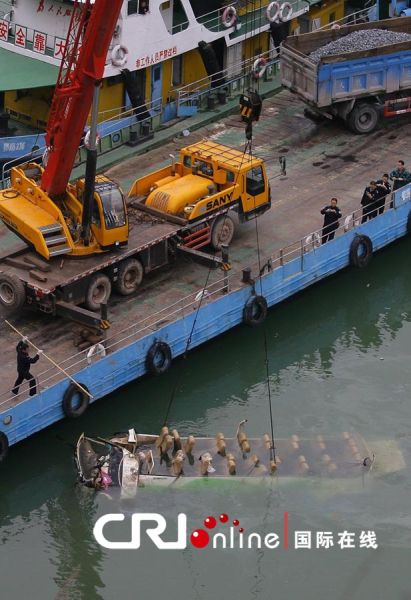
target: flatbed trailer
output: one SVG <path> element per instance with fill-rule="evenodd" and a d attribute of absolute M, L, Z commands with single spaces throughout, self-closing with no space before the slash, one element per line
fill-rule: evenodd
<path fill-rule="evenodd" d="M 145 275 L 168 265 L 174 261 L 177 254 L 186 252 L 203 263 L 216 266 L 223 265 L 221 257 L 199 251 L 198 247 L 208 244 L 212 223 L 225 212 L 219 211 L 198 222 L 189 225 L 182 219 L 169 216 L 170 221 L 163 215 L 154 216 L 143 204 L 139 209 L 140 199 L 131 197 L 129 204 L 130 231 L 128 245 L 109 252 L 82 258 L 55 257 L 46 262 L 40 259 L 35 251 L 29 248 L 7 256 L 0 261 L 0 273 L 15 278 L 23 284 L 25 289 L 25 300 L 24 305 L 34 310 L 54 316 L 63 316 L 91 327 L 105 330 L 109 325 L 106 309 L 107 302 L 103 301 L 101 314 L 92 311 L 80 306 L 85 302 L 90 285 L 99 274 L 105 274 L 115 285 L 120 264 L 130 258 L 136 258 L 141 262 Z M 6 299 L 8 291 L 0 284 L 0 294 Z"/>
<path fill-rule="evenodd" d="M 394 116 L 411 111 L 411 42 L 403 42 L 371 49 L 325 56 L 317 63 L 310 58 L 310 53 L 327 44 L 353 32 L 372 29 L 380 29 L 411 34 L 411 16 L 347 26 L 288 37 L 281 47 L 281 65 L 282 85 L 298 95 L 308 106 L 308 114 L 312 113 L 330 118 L 340 117 L 354 133 L 369 133 L 373 131 L 381 118 Z"/>
<path fill-rule="evenodd" d="M 130 226 L 129 246 L 120 248 L 114 251 L 83 258 L 54 257 L 47 262 L 39 260 L 37 253 L 31 248 L 5 258 L 0 263 L 0 270 L 10 276 L 15 277 L 23 283 L 26 293 L 25 304 L 36 310 L 53 315 L 64 315 L 87 325 L 102 326 L 99 314 L 77 306 L 84 302 L 91 279 L 99 273 L 107 274 L 114 282 L 119 264 L 128 258 L 137 256 L 143 265 L 145 274 L 168 264 L 172 257 L 171 242 L 181 230 L 181 226 L 165 221 L 159 222 L 142 214 L 135 215 Z"/>

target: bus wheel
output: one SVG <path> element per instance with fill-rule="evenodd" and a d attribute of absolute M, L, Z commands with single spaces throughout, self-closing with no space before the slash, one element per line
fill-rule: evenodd
<path fill-rule="evenodd" d="M 211 246 L 216 250 L 220 250 L 223 245 L 229 245 L 233 239 L 235 228 L 234 222 L 232 218 L 227 215 L 222 215 L 215 220 L 212 226 L 211 239 Z"/>
<path fill-rule="evenodd" d="M 130 258 L 121 263 L 118 270 L 117 279 L 114 284 L 116 291 L 123 296 L 127 296 L 134 293 L 142 282 L 144 274 L 144 269 L 140 261 L 134 258 Z"/>

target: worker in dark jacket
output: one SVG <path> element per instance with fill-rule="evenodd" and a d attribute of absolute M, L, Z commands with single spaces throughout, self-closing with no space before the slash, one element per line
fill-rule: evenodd
<path fill-rule="evenodd" d="M 323 244 L 334 239 L 335 232 L 339 226 L 339 219 L 343 216 L 337 204 L 337 198 L 332 198 L 330 205 L 325 206 L 320 212 L 324 216 L 324 220 L 322 234 L 322 244 Z"/>
<path fill-rule="evenodd" d="M 376 184 L 379 191 L 379 201 L 377 202 L 378 208 L 378 214 L 382 214 L 384 212 L 386 195 L 387 197 L 391 192 L 391 186 L 389 182 L 389 176 L 385 173 L 382 177 L 382 179 L 376 181 Z M 389 206 L 392 207 L 392 205 Z"/>
<path fill-rule="evenodd" d="M 380 192 L 377 186 L 376 181 L 371 181 L 369 186 L 365 188 L 361 201 L 361 205 L 363 206 L 362 217 L 361 223 L 365 223 L 369 219 L 375 218 L 377 216 L 378 206 L 378 202 L 380 199 Z"/>
<path fill-rule="evenodd" d="M 17 359 L 17 368 L 18 376 L 12 391 L 17 396 L 21 383 L 25 380 L 29 381 L 30 392 L 30 396 L 34 396 L 37 392 L 35 379 L 30 372 L 30 366 L 38 361 L 42 352 L 40 349 L 34 357 L 30 357 L 28 352 L 29 344 L 23 339 L 16 345 Z"/>
<path fill-rule="evenodd" d="M 411 174 L 405 168 L 405 164 L 403 160 L 399 160 L 397 164 L 397 168 L 393 170 L 390 174 L 390 179 L 393 180 L 393 191 L 394 191 L 402 187 L 411 182 Z"/>

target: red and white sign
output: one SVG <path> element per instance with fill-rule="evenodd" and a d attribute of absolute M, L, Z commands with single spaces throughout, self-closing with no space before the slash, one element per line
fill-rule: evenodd
<path fill-rule="evenodd" d="M 61 38 L 55 38 L 54 49 L 54 58 L 62 58 L 65 50 L 65 39 Z"/>
<path fill-rule="evenodd" d="M 17 25 L 15 27 L 15 45 L 21 48 L 25 48 L 26 46 L 27 34 L 27 29 L 28 28 Z"/>
<path fill-rule="evenodd" d="M 3 19 L 0 19 L 0 41 L 4 41 L 7 42 L 8 40 L 8 34 L 9 26 L 9 22 Z"/>
<path fill-rule="evenodd" d="M 46 41 L 47 37 L 46 34 L 42 33 L 43 32 L 34 31 L 33 40 L 33 51 L 37 53 L 44 54 L 45 54 L 46 48 Z"/>
<path fill-rule="evenodd" d="M 177 55 L 177 48 L 175 45 L 174 47 L 161 50 L 149 55 L 142 57 L 136 59 L 136 69 L 147 67 L 162 61 L 168 58 L 171 58 Z"/>
<path fill-rule="evenodd" d="M 46 1 L 47 3 L 43 0 L 38 0 L 38 5 L 36 11 L 38 13 L 49 13 L 54 15 L 59 16 L 71 17 L 72 9 L 62 7 L 59 3 Z"/>

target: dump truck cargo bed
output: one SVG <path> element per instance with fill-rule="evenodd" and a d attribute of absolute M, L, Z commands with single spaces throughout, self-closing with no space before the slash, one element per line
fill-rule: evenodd
<path fill-rule="evenodd" d="M 309 56 L 311 52 L 331 42 L 356 31 L 378 29 L 411 34 L 411 17 L 400 18 L 341 27 L 340 29 L 330 29 L 297 36 L 288 37 L 281 47 L 281 62 L 282 84 L 297 94 L 307 102 L 317 108 L 321 108 L 363 97 L 402 92 L 411 89 L 411 42 L 402 42 L 397 44 L 364 50 L 324 56 L 317 63 Z"/>

